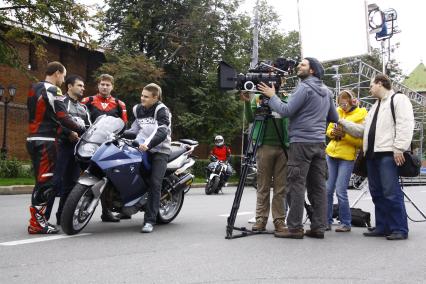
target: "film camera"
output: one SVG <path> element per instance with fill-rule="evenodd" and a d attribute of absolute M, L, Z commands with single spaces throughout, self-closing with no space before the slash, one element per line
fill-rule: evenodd
<path fill-rule="evenodd" d="M 223 61 L 219 62 L 218 72 L 219 88 L 224 91 L 229 90 L 242 90 L 250 92 L 257 92 L 256 86 L 262 82 L 267 84 L 270 86 L 274 85 L 277 93 L 285 81 L 286 76 L 293 74 L 296 65 L 297 65 L 296 61 L 284 58 L 277 58 L 275 62 L 267 61 L 260 61 L 256 67 L 250 70 L 245 74 L 237 74 L 237 71 L 230 65 Z M 267 107 L 269 100 L 266 96 L 261 95 L 259 98 L 260 100 L 260 107 Z"/>
<path fill-rule="evenodd" d="M 219 87 L 223 90 L 236 90 L 256 91 L 256 85 L 263 82 L 271 86 L 274 85 L 276 90 L 279 90 L 286 76 L 293 74 L 296 65 L 296 61 L 283 58 L 277 58 L 273 64 L 271 61 L 260 61 L 258 65 L 254 69 L 250 69 L 246 74 L 237 74 L 237 71 L 230 65 L 223 61 L 219 63 L 218 71 Z"/>

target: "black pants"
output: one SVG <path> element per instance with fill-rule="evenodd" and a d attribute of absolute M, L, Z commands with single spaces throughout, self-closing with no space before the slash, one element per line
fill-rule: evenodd
<path fill-rule="evenodd" d="M 287 178 L 289 203 L 290 207 L 287 218 L 287 224 L 289 228 L 303 229 L 303 218 L 305 194 L 307 189 L 308 199 L 312 205 L 313 211 L 313 215 L 311 221 L 311 229 L 317 231 L 324 232 L 326 228 L 327 204 L 326 186 L 327 166 L 325 158 L 325 143 L 290 143 Z"/>
<path fill-rule="evenodd" d="M 46 205 L 48 201 L 54 196 L 53 184 L 52 179 L 54 175 L 54 169 L 55 167 L 57 150 L 55 141 L 41 141 L 37 140 L 35 141 L 27 141 L 27 150 L 31 158 L 32 163 L 34 171 L 35 179 L 35 185 L 32 194 L 31 202 L 32 206 L 37 206 Z"/>
<path fill-rule="evenodd" d="M 167 167 L 167 163 L 169 155 L 161 153 L 151 153 L 152 161 L 152 172 L 150 178 L 150 185 L 145 215 L 145 220 L 144 218 L 145 223 L 155 224 L 157 215 L 159 210 L 160 202 L 160 198 L 162 185 L 162 181 L 164 177 Z"/>
<path fill-rule="evenodd" d="M 69 194 L 74 187 L 77 181 L 81 171 L 80 167 L 77 161 L 75 160 L 74 151 L 75 144 L 70 143 L 66 142 L 67 143 L 59 143 L 58 148 L 57 161 L 55 169 L 55 174 L 53 180 L 53 185 L 55 190 L 57 194 L 60 198 L 60 201 L 56 215 L 57 219 L 60 219 L 63 207 Z M 47 219 L 49 219 L 54 201 L 53 197 L 49 202 L 45 214 Z"/>

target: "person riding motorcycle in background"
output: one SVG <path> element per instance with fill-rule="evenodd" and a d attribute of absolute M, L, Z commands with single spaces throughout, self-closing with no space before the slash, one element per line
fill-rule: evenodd
<path fill-rule="evenodd" d="M 210 153 L 210 155 L 215 157 L 220 161 L 226 162 L 228 166 L 224 177 L 224 181 L 226 184 L 233 171 L 232 167 L 230 163 L 231 155 L 231 149 L 227 146 L 224 144 L 224 140 L 223 136 L 219 135 L 217 135 L 214 140 L 215 145 L 212 149 Z M 206 175 L 207 180 L 208 178 L 209 172 L 213 171 L 214 166 L 214 162 L 213 162 L 208 165 Z"/>

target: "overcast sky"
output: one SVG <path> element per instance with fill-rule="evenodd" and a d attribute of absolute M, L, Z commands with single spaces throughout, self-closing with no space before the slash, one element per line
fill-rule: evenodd
<path fill-rule="evenodd" d="M 381 10 L 392 8 L 396 10 L 398 16 L 397 23 L 402 33 L 394 35 L 391 39 L 391 46 L 399 41 L 399 48 L 390 56 L 398 61 L 404 73 L 408 74 L 421 62 L 426 60 L 426 35 L 424 22 L 426 10 L 426 1 L 422 0 L 377 0 L 375 1 L 367 1 L 368 4 L 375 3 L 379 6 Z M 281 24 L 283 31 L 299 30 L 298 17 L 298 0 L 268 0 L 268 3 L 276 8 L 277 13 L 281 16 Z M 255 0 L 245 0 L 243 7 L 248 12 L 252 13 Z M 339 34 L 344 33 L 347 27 L 344 23 L 336 23 L 334 33 Z M 345 39 L 340 37 L 338 42 L 339 46 L 345 46 L 345 44 L 350 44 L 350 35 Z M 311 19 L 314 21 L 320 21 L 321 17 L 325 15 L 329 9 L 324 9 L 317 12 L 317 19 Z M 335 8 L 331 10 L 335 14 L 349 14 L 352 12 L 347 10 Z M 380 46 L 375 39 L 373 34 L 370 37 L 370 44 L 376 47 Z M 302 0 L 305 1 L 314 1 L 326 4 L 327 0 Z M 302 34 L 302 39 L 313 35 L 308 34 Z M 365 2 L 363 0 L 359 0 L 361 4 Z"/>
<path fill-rule="evenodd" d="M 397 23 L 402 32 L 393 36 L 391 40 L 391 44 L 399 43 L 399 47 L 391 56 L 398 61 L 404 73 L 408 75 L 418 64 L 426 59 L 426 36 L 424 20 L 426 9 L 426 1 L 422 0 L 368 0 L 367 3 L 376 3 L 382 11 L 393 7 L 397 12 L 398 16 Z M 266 0 L 269 4 L 275 7 L 277 12 L 281 19 L 281 27 L 282 31 L 287 32 L 293 30 L 299 30 L 298 11 L 298 0 Z M 312 16 L 312 21 L 321 21 L 322 17 L 330 15 L 351 15 L 351 12 L 344 8 L 332 7 L 330 9 L 328 4 L 335 0 L 299 0 L 307 2 L 323 3 L 328 8 L 318 9 L 317 15 Z M 241 10 L 253 16 L 253 8 L 256 0 L 242 0 Z M 339 20 L 332 31 L 339 35 L 347 33 L 347 25 Z M 343 48 L 350 43 L 351 38 L 350 34 L 345 39 L 340 36 L 336 36 L 337 41 L 339 48 Z M 86 4 L 91 4 L 96 3 L 103 4 L 104 0 L 80 0 L 79 2 Z M 376 47 L 380 46 L 375 39 L 374 35 L 370 35 L 369 39 L 372 46 Z M 309 33 L 305 34 L 302 33 L 302 39 L 306 38 L 308 39 L 314 35 Z M 358 0 L 363 6 L 364 0 Z M 299 11 L 302 16 L 304 11 Z M 343 3 L 346 1 L 342 0 L 339 2 Z"/>

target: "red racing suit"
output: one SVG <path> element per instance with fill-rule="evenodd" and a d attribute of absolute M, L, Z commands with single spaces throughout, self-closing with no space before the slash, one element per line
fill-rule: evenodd
<path fill-rule="evenodd" d="M 90 116 L 92 123 L 94 123 L 97 118 L 101 115 L 105 114 L 109 116 L 118 117 L 122 119 L 126 124 L 128 120 L 127 116 L 127 112 L 125 103 L 118 99 L 111 96 L 105 98 L 99 93 L 94 96 L 84 98 L 81 102 L 87 106 Z"/>
<path fill-rule="evenodd" d="M 36 181 L 32 196 L 32 206 L 44 205 L 54 193 L 52 185 L 52 179 L 56 161 L 56 142 L 61 130 L 61 125 L 82 135 L 85 130 L 84 126 L 77 124 L 67 112 L 64 102 L 65 96 L 63 96 L 60 88 L 48 82 L 43 81 L 33 85 L 28 94 L 27 105 L 29 116 L 29 133 L 27 139 L 27 149 L 32 161 Z"/>

